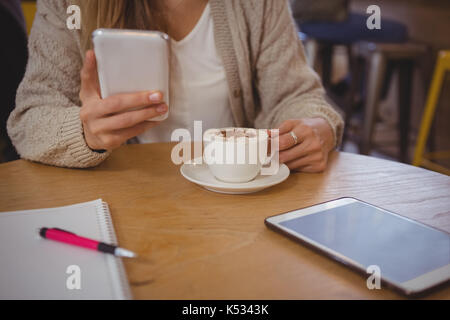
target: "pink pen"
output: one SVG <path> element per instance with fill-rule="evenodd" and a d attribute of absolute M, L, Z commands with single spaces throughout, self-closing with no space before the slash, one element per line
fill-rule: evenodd
<path fill-rule="evenodd" d="M 65 243 L 98 251 L 105 253 L 112 254 L 118 257 L 133 258 L 138 257 L 135 253 L 125 249 L 112 245 L 106 244 L 101 242 L 78 236 L 76 234 L 57 228 L 41 228 L 39 231 L 40 236 L 43 238 Z"/>

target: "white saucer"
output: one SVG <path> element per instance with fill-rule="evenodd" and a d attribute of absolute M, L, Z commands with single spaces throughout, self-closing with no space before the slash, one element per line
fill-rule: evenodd
<path fill-rule="evenodd" d="M 220 181 L 214 177 L 205 163 L 201 164 L 195 164 L 191 162 L 183 165 L 180 170 L 181 174 L 188 180 L 203 187 L 208 190 L 219 193 L 228 194 L 244 194 L 255 193 L 283 182 L 290 176 L 290 170 L 286 165 L 281 164 L 278 172 L 276 175 L 268 176 L 264 176 L 260 175 L 253 180 L 246 183 L 228 183 Z"/>

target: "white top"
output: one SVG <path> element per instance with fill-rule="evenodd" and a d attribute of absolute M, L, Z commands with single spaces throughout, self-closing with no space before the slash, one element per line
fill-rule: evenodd
<path fill-rule="evenodd" d="M 180 128 L 184 128 L 190 130 L 192 141 L 194 137 L 194 121 L 203 121 L 203 133 L 210 128 L 235 127 L 229 103 L 229 90 L 224 67 L 215 45 L 213 20 L 208 3 L 197 24 L 190 34 L 180 41 L 171 40 L 171 68 L 169 118 L 156 127 L 137 137 L 140 143 L 169 142 L 173 131 Z"/>

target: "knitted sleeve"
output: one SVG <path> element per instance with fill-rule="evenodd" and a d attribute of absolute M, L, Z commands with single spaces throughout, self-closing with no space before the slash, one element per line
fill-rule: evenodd
<path fill-rule="evenodd" d="M 93 151 L 88 147 L 85 141 L 80 116 L 80 103 L 79 99 L 80 81 L 80 71 L 82 67 L 82 59 L 76 30 L 69 30 L 66 25 L 67 13 L 67 2 L 59 0 L 39 0 L 35 19 L 29 40 L 29 59 L 24 79 L 20 85 L 17 94 L 15 110 L 10 115 L 7 127 L 9 136 L 21 157 L 29 160 L 62 167 L 81 168 L 93 167 L 104 161 L 109 154 L 105 153 L 101 154 Z"/>
<path fill-rule="evenodd" d="M 297 30 L 288 5 L 288 1 L 272 0 L 260 1 L 264 3 L 264 20 L 258 57 L 256 63 L 256 84 L 260 98 L 261 110 L 255 122 L 256 127 L 278 127 L 284 120 L 293 119 L 319 117 L 325 119 L 333 129 L 336 146 L 341 142 L 344 124 L 341 116 L 326 102 L 324 89 L 318 76 L 307 64 L 302 44 L 298 36 Z"/>

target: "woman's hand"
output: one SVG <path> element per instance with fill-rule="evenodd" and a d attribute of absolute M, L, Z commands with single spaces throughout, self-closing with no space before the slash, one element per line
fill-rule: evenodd
<path fill-rule="evenodd" d="M 157 126 L 160 122 L 150 122 L 146 120 L 160 116 L 168 112 L 168 107 L 163 101 L 162 93 L 158 91 L 151 91 L 116 95 L 101 100 L 97 71 L 95 53 L 90 49 L 86 55 L 84 64 L 81 74 L 81 84 L 80 97 L 82 104 L 80 116 L 83 125 L 84 135 L 88 146 L 93 150 L 106 150 L 110 151 L 120 146 L 128 140 L 141 134 L 153 127 Z M 137 110 L 131 110 L 136 108 L 142 108 Z"/>
<path fill-rule="evenodd" d="M 292 170 L 313 173 L 323 172 L 327 166 L 329 152 L 335 147 L 334 136 L 332 129 L 326 120 L 319 118 L 306 118 L 299 120 L 286 120 L 280 127 L 279 139 L 280 155 L 280 163 L 284 163 Z M 291 132 L 297 137 L 297 144 L 294 137 Z"/>

